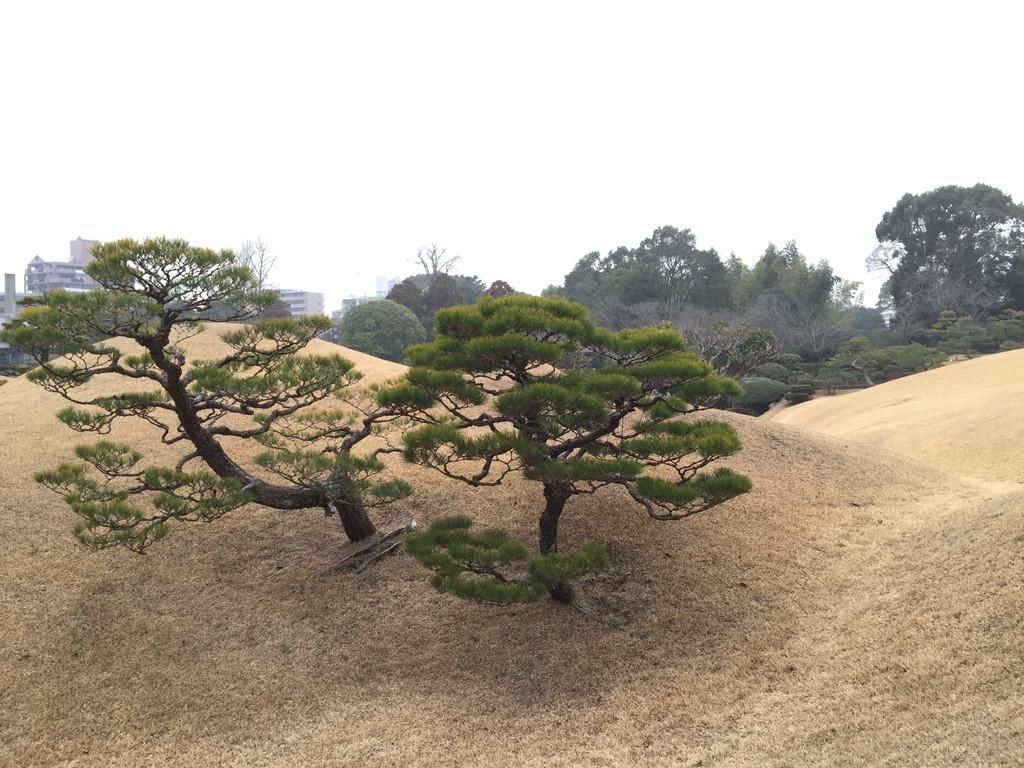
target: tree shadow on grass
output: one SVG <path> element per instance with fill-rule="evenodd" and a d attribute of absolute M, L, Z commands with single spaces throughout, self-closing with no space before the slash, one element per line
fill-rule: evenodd
<path fill-rule="evenodd" d="M 389 557 L 360 573 L 330 569 L 338 536 L 308 522 L 269 514 L 196 531 L 180 531 L 157 553 L 142 559 L 119 554 L 104 561 L 110 568 L 88 585 L 48 638 L 49 717 L 63 722 L 64 733 L 100 738 L 102 732 L 132 730 L 153 736 L 260 738 L 270 723 L 293 716 L 301 719 L 323 707 L 390 706 L 398 697 L 449 701 L 454 711 L 468 702 L 485 701 L 498 716 L 513 717 L 567 704 L 585 709 L 627 681 L 651 678 L 686 666 L 712 671 L 731 666 L 722 660 L 738 652 L 750 656 L 783 643 L 791 631 L 795 612 L 775 585 L 753 579 L 742 535 L 710 518 L 667 528 L 638 517 L 630 507 L 611 504 L 602 509 L 600 527 L 581 514 L 567 524 L 563 539 L 570 547 L 589 537 L 610 541 L 611 568 L 580 585 L 581 602 L 592 616 L 548 601 L 533 605 L 498 608 L 475 605 L 432 591 L 425 570 L 402 553 Z M 525 519 L 514 533 L 529 538 L 534 530 Z"/>

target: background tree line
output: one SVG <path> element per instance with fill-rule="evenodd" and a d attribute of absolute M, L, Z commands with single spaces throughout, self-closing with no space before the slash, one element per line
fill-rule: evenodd
<path fill-rule="evenodd" d="M 947 354 L 980 354 L 1009 348 L 1019 343 L 1013 312 L 1024 310 L 1024 208 L 998 189 L 981 184 L 969 188 L 949 186 L 916 195 L 907 194 L 882 216 L 875 232 L 880 244 L 867 259 L 868 268 L 888 273 L 877 307 L 865 306 L 861 284 L 840 278 L 826 260 L 811 261 L 793 240 L 780 247 L 770 242 L 752 266 L 732 254 L 724 259 L 713 249 L 701 249 L 692 230 L 661 226 L 634 247 L 619 246 L 604 255 L 593 251 L 579 259 L 560 285 L 551 285 L 542 293 L 583 303 L 593 321 L 614 330 L 657 324 L 673 327 L 721 373 L 738 378 L 754 376 L 755 368 L 785 355 L 798 356 L 801 372 L 771 383 L 753 382 L 750 391 L 777 392 L 784 383 L 798 399 L 804 386 L 815 389 L 865 385 L 925 369 L 945 357 L 921 351 L 936 348 Z M 436 312 L 452 306 L 473 304 L 486 295 L 497 297 L 516 292 L 507 282 L 498 279 L 488 287 L 475 275 L 455 273 L 459 259 L 437 245 L 419 249 L 414 262 L 418 270 L 394 286 L 385 300 L 350 309 L 336 336 L 342 344 L 389 360 L 404 361 L 406 347 L 433 339 Z M 264 284 L 274 261 L 262 241 L 245 243 L 239 257 Z M 264 310 L 263 317 L 285 316 L 288 308 L 275 304 Z"/>
<path fill-rule="evenodd" d="M 716 326 L 761 328 L 772 332 L 783 349 L 811 361 L 824 361 L 852 332 L 882 328 L 886 325 L 879 311 L 863 307 L 859 284 L 840 279 L 826 261 L 811 263 L 793 240 L 781 248 L 771 243 L 753 266 L 748 266 L 733 254 L 724 261 L 714 249 L 699 249 L 693 231 L 669 226 L 659 228 L 635 248 L 620 247 L 603 256 L 595 252 L 581 258 L 560 286 L 550 286 L 544 293 L 564 297 L 588 306 L 596 322 L 617 329 L 653 322 L 669 323 L 691 337 L 706 335 L 708 329 Z"/>

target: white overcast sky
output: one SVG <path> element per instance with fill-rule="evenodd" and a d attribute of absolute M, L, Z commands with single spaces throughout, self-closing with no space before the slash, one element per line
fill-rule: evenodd
<path fill-rule="evenodd" d="M 3 2 L 0 23 L 0 271 L 21 274 L 32 255 L 66 260 L 69 240 L 169 235 L 210 247 L 231 247 L 260 235 L 278 256 L 277 285 L 323 291 L 332 309 L 341 297 L 372 290 L 375 275 L 407 275 L 418 246 L 436 242 L 462 258 L 460 270 L 533 292 L 558 281 L 585 252 L 636 244 L 660 224 L 690 227 L 701 245 L 753 262 L 768 243 L 796 239 L 811 260 L 826 259 L 845 277 L 862 279 L 879 217 L 904 193 L 982 181 L 1024 199 L 1021 87 L 1024 10 L 1018 2 L 513 2 L 66 2 Z"/>

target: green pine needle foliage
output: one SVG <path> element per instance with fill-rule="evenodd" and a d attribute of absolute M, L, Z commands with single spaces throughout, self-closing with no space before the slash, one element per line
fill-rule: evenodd
<path fill-rule="evenodd" d="M 577 551 L 565 554 L 552 554 L 528 560 L 527 548 L 502 529 L 487 529 L 477 532 L 472 531 L 473 521 L 467 516 L 450 516 L 435 521 L 425 531 L 408 535 L 405 542 L 406 551 L 423 565 L 433 571 L 431 583 L 439 591 L 478 602 L 495 605 L 537 602 L 557 585 L 571 581 L 589 572 L 604 568 L 607 563 L 607 551 L 603 544 L 589 541 Z M 519 575 L 510 575 L 509 570 L 517 567 Z"/>
<path fill-rule="evenodd" d="M 254 319 L 277 298 L 275 292 L 263 289 L 256 275 L 232 252 L 191 247 L 186 241 L 158 238 L 144 241 L 123 240 L 97 245 L 86 270 L 103 288 L 82 293 L 50 292 L 0 332 L 0 340 L 34 357 L 39 366 L 28 375 L 32 382 L 71 401 L 57 416 L 70 430 L 106 436 L 119 418 L 140 418 L 156 428 L 155 441 L 181 448 L 177 467 L 139 467 L 139 452 L 106 440 L 76 448 L 77 464 L 67 463 L 37 474 L 38 482 L 62 495 L 80 519 L 75 533 L 84 544 L 99 548 L 118 545 L 140 552 L 165 535 L 175 521 L 211 521 L 249 502 L 284 510 L 313 507 L 342 515 L 345 531 L 357 536 L 371 535 L 372 527 L 362 510 L 406 497 L 412 490 L 403 480 L 384 478 L 377 451 L 398 449 L 388 442 L 388 430 L 406 419 L 406 410 L 374 403 L 375 394 L 355 387 L 360 378 L 351 362 L 336 354 L 298 354 L 332 325 L 326 317 Z M 186 341 L 203 330 L 205 318 L 249 323 L 220 334 L 230 351 L 213 360 L 188 359 Z M 94 397 L 82 394 L 82 386 L 97 377 L 124 380 L 130 391 Z M 235 439 L 258 441 L 265 450 L 252 464 L 231 453 Z M 103 340 L 115 336 L 137 347 L 127 352 Z M 371 435 L 381 447 L 354 452 Z M 459 391 L 458 382 L 436 382 Z"/>
<path fill-rule="evenodd" d="M 729 425 L 691 416 L 743 392 L 740 386 L 691 353 L 677 331 L 661 327 L 636 328 L 616 333 L 594 326 L 583 307 L 560 298 L 513 295 L 485 299 L 475 305 L 440 310 L 436 315 L 437 335 L 434 341 L 408 350 L 413 367 L 400 384 L 377 392 L 378 403 L 402 410 L 417 425 L 404 434 L 404 457 L 474 486 L 499 485 L 510 473 L 519 473 L 543 486 L 548 534 L 557 535 L 557 523 L 568 497 L 620 486 L 656 520 L 674 520 L 697 514 L 751 489 L 747 479 L 729 470 L 705 471 L 709 464 L 740 451 L 740 439 Z M 508 602 L 514 591 L 502 580 L 465 579 L 466 563 L 443 560 L 449 570 L 436 573 L 435 580 L 447 591 L 480 597 L 488 589 L 494 602 Z M 556 551 L 555 541 L 541 540 L 541 551 Z M 468 536 L 467 527 L 455 527 L 460 536 Z"/>
<path fill-rule="evenodd" d="M 131 472 L 142 455 L 127 446 L 107 441 L 101 441 L 92 445 L 77 446 L 75 452 L 86 464 L 63 464 L 54 469 L 36 473 L 35 481 L 62 495 L 73 511 L 81 518 L 74 528 L 74 535 L 84 544 L 97 549 L 120 545 L 137 552 L 143 552 L 149 544 L 164 537 L 169 530 L 168 521 L 175 520 L 210 522 L 249 502 L 250 497 L 233 478 L 221 478 L 208 471 L 186 472 L 165 467 L 151 466 L 136 472 Z M 137 478 L 138 484 L 127 488 L 113 486 L 111 479 L 127 476 Z M 138 503 L 148 493 L 148 512 Z M 95 479 L 92 470 L 104 477 L 102 481 Z"/>

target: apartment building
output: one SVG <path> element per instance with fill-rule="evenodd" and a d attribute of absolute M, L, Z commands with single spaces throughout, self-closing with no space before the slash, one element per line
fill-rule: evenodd
<path fill-rule="evenodd" d="M 70 242 L 70 261 L 46 261 L 37 255 L 29 263 L 24 274 L 24 285 L 26 294 L 41 294 L 45 291 L 59 289 L 74 291 L 84 291 L 99 287 L 97 283 L 84 272 L 84 268 L 93 258 L 91 250 L 97 243 L 80 237 Z"/>
<path fill-rule="evenodd" d="M 278 289 L 279 298 L 288 306 L 290 314 L 294 317 L 300 317 L 324 314 L 325 304 L 323 293 L 305 291 L 294 289 Z"/>

